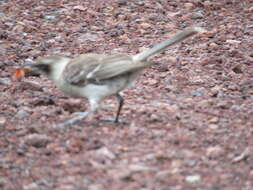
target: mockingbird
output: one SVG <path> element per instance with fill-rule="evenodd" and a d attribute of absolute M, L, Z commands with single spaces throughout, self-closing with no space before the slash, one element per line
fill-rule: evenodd
<path fill-rule="evenodd" d="M 134 81 L 141 71 L 152 64 L 146 59 L 162 51 L 169 46 L 178 43 L 195 34 L 205 30 L 200 27 L 191 27 L 180 32 L 149 49 L 135 55 L 126 55 L 118 54 L 114 55 L 98 54 L 86 54 L 80 55 L 75 58 L 71 59 L 67 57 L 54 55 L 38 59 L 35 63 L 29 64 L 24 64 L 18 72 L 17 77 L 21 77 L 25 72 L 30 73 L 42 74 L 46 76 L 63 92 L 67 95 L 74 97 L 84 97 L 88 99 L 90 106 L 90 110 L 87 112 L 80 112 L 79 115 L 58 125 L 64 126 L 75 123 L 77 121 L 82 119 L 95 112 L 97 110 L 99 102 L 105 98 L 112 95 L 116 95 L 119 104 L 114 122 L 117 123 L 119 119 L 120 112 L 123 105 L 124 98 L 118 93 L 130 85 Z"/>

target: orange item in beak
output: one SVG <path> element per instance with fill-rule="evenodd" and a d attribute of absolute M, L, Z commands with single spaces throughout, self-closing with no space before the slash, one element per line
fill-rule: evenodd
<path fill-rule="evenodd" d="M 26 68 L 17 68 L 15 71 L 14 76 L 13 74 L 13 79 L 17 81 L 24 77 L 26 72 L 29 70 Z"/>

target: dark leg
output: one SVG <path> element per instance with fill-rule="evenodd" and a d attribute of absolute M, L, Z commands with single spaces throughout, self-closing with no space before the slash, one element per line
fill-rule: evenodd
<path fill-rule="evenodd" d="M 114 122 L 117 123 L 118 123 L 119 117 L 121 110 L 122 107 L 124 103 L 124 99 L 120 94 L 116 94 L 117 99 L 119 103 L 119 104 L 116 116 Z"/>

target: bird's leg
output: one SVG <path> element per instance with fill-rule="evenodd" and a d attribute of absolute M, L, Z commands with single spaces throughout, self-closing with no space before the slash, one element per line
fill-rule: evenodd
<path fill-rule="evenodd" d="M 122 107 L 124 103 L 124 98 L 118 93 L 117 92 L 116 96 L 119 103 L 119 104 L 116 116 L 114 122 L 114 123 L 118 123 L 119 117 L 121 110 Z"/>
<path fill-rule="evenodd" d="M 63 127 L 74 124 L 75 122 L 76 124 L 76 122 L 88 117 L 93 115 L 96 112 L 98 105 L 97 101 L 91 100 L 89 100 L 90 104 L 90 111 L 86 112 L 77 112 L 75 113 L 77 116 L 62 123 L 56 124 L 57 127 Z"/>
<path fill-rule="evenodd" d="M 121 110 L 122 107 L 124 103 L 124 100 L 122 96 L 118 93 L 117 92 L 116 96 L 119 103 L 115 119 L 101 119 L 102 121 L 109 122 L 118 123 L 119 121 L 119 117 Z M 128 122 L 123 122 L 126 123 Z"/>
<path fill-rule="evenodd" d="M 75 117 L 71 119 L 70 119 L 58 124 L 55 125 L 58 127 L 63 127 L 74 124 L 76 122 L 81 120 L 85 118 L 91 114 L 91 112 L 78 112 L 78 115 Z"/>

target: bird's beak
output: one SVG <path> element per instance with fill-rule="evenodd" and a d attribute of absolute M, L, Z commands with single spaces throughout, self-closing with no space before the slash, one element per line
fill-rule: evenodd
<path fill-rule="evenodd" d="M 18 81 L 25 77 L 30 76 L 39 76 L 40 74 L 37 70 L 35 66 L 34 68 L 34 63 L 27 63 L 29 64 L 25 64 L 21 66 L 20 67 L 15 69 L 15 74 L 14 72 L 13 79 L 17 81 Z"/>
<path fill-rule="evenodd" d="M 28 63 L 21 66 L 21 68 L 25 70 L 25 76 L 40 76 L 41 73 L 38 67 L 37 68 L 38 64 L 34 63 Z"/>

